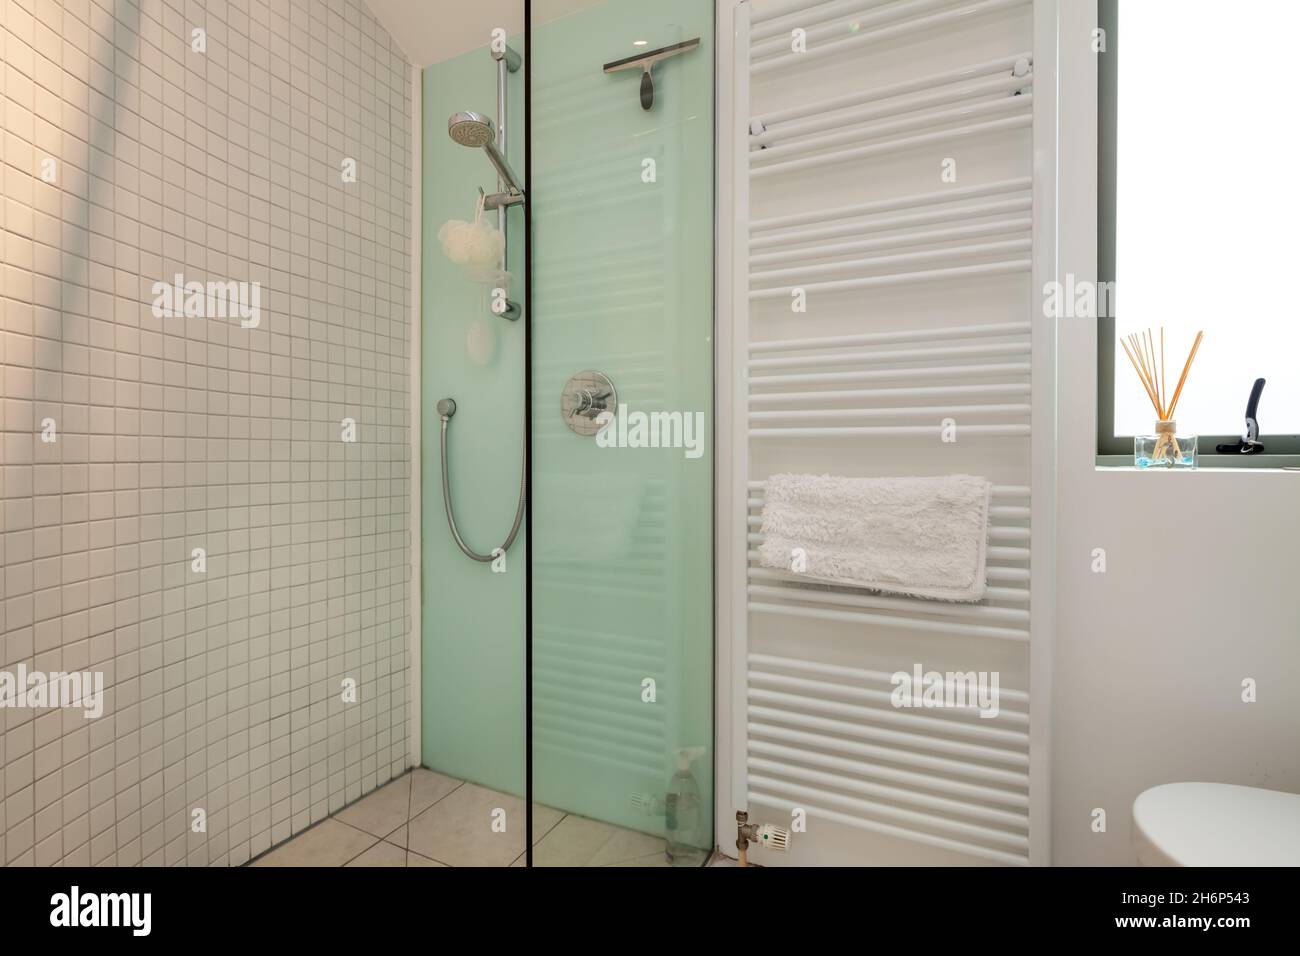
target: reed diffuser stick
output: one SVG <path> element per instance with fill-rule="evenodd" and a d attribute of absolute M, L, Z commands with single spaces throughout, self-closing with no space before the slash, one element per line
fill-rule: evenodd
<path fill-rule="evenodd" d="M 1161 327 L 1160 332 L 1161 375 L 1160 392 L 1161 404 L 1163 408 L 1165 403 L 1166 387 L 1165 360 L 1165 340 L 1164 327 Z"/>
<path fill-rule="evenodd" d="M 1197 333 L 1197 335 L 1184 367 L 1183 371 L 1169 407 L 1168 414 L 1171 417 L 1176 407 L 1180 396 L 1188 375 L 1192 363 L 1198 351 L 1203 338 L 1203 331 Z"/>

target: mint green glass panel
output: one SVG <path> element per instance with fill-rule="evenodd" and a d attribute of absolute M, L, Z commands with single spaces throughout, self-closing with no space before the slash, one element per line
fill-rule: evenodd
<path fill-rule="evenodd" d="M 533 0 L 532 50 L 533 356 L 533 784 L 538 803 L 657 836 L 664 836 L 669 789 L 679 750 L 700 748 L 690 768 L 699 792 L 698 821 L 689 841 L 704 850 L 713 846 L 712 414 L 713 246 L 713 4 L 696 0 L 609 0 L 560 17 L 570 0 Z M 624 447 L 606 447 L 567 428 L 559 405 L 567 378 L 588 369 L 611 377 L 627 416 L 615 427 Z M 655 103 L 649 112 L 639 105 L 640 70 L 605 75 L 602 64 L 698 37 L 700 47 L 654 67 Z M 672 415 L 668 447 L 635 447 L 639 415 Z"/>
<path fill-rule="evenodd" d="M 490 313 L 490 288 L 472 282 L 443 254 L 438 231 L 450 219 L 473 220 L 479 187 L 496 192 L 497 176 L 482 150 L 456 145 L 446 133 L 449 115 L 467 109 L 497 118 L 496 65 L 485 44 L 492 24 L 483 23 L 484 47 L 424 69 L 422 77 L 422 514 L 422 761 L 430 769 L 522 796 L 525 782 L 525 534 L 522 530 L 505 558 L 504 574 L 464 556 L 453 542 L 444 513 L 440 472 L 438 399 L 451 396 L 459 406 L 448 433 L 450 476 L 458 525 L 469 547 L 487 554 L 505 539 L 516 510 L 523 440 L 524 325 Z M 507 149 L 512 166 L 524 176 L 524 72 L 509 75 Z M 518 277 L 511 286 L 512 299 L 523 302 L 524 221 L 522 209 L 513 209 L 508 224 L 510 268 Z M 518 37 L 510 45 L 523 54 Z"/>

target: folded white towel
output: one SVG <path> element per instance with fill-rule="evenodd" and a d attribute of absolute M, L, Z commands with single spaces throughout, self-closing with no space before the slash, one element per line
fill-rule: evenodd
<path fill-rule="evenodd" d="M 987 527 L 991 484 L 985 479 L 967 475 L 891 478 L 857 478 L 803 474 L 777 474 L 767 478 L 763 511 L 760 557 L 762 566 L 796 571 L 812 579 L 905 595 L 959 602 L 973 602 L 982 599 L 986 585 Z"/>

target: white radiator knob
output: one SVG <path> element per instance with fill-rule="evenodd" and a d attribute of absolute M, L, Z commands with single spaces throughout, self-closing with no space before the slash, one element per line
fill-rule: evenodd
<path fill-rule="evenodd" d="M 764 824 L 758 829 L 757 843 L 768 849 L 778 851 L 787 851 L 789 847 L 790 832 L 787 828 L 771 824 Z"/>

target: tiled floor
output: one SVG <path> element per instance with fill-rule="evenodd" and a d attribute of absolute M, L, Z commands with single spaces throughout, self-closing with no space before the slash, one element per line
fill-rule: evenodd
<path fill-rule="evenodd" d="M 434 866 L 524 866 L 524 807 L 521 799 L 420 768 L 409 772 L 254 861 L 254 866 Z M 666 866 L 663 841 L 656 837 L 534 805 L 534 866 Z M 504 818 L 504 832 L 492 822 Z"/>

